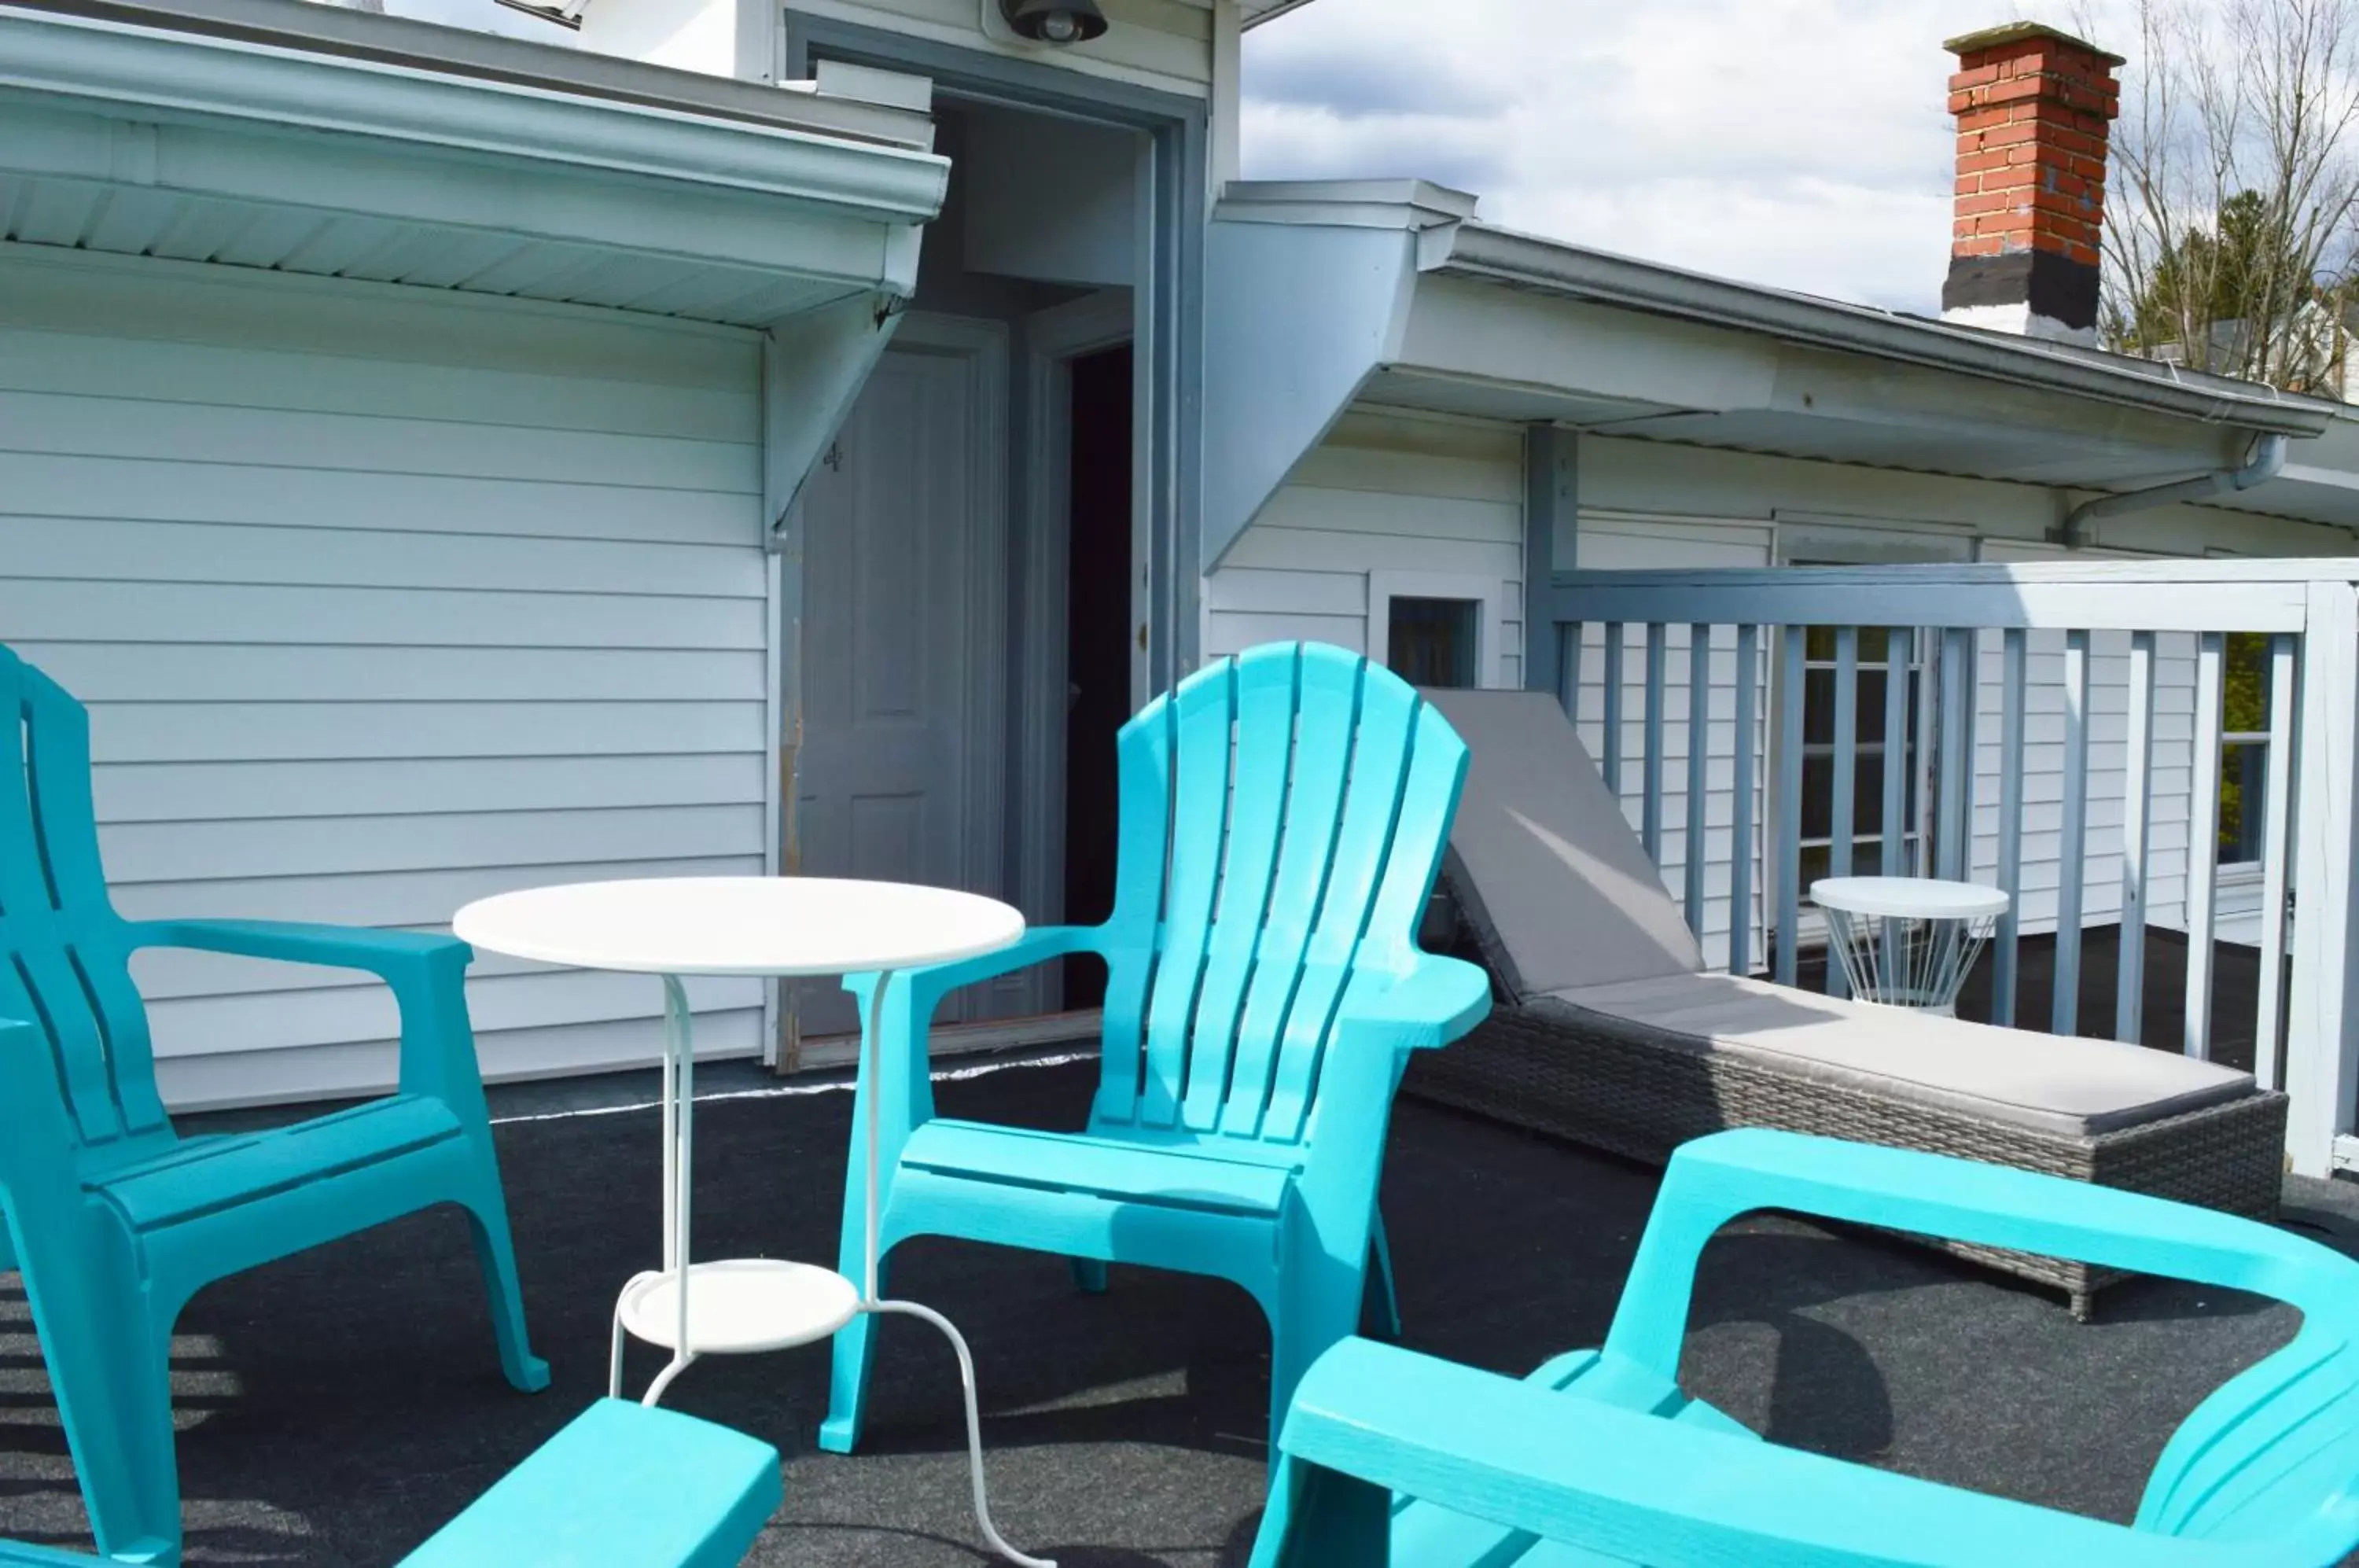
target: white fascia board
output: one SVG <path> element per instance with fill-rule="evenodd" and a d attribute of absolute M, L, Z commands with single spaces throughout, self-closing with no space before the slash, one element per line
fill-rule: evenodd
<path fill-rule="evenodd" d="M 505 83 L 451 77 L 371 61 L 310 54 L 222 38 L 179 34 L 0 6 L 0 87 L 103 108 L 141 118 L 243 123 L 258 130 L 332 132 L 415 148 L 788 199 L 816 209 L 880 224 L 923 223 L 938 213 L 948 183 L 949 161 L 936 154 Z"/>

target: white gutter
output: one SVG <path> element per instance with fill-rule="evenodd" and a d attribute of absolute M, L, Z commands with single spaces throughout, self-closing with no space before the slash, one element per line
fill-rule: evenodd
<path fill-rule="evenodd" d="M 181 34 L 0 5 L 0 86 L 155 118 L 239 121 L 277 129 L 296 126 L 487 155 L 717 187 L 790 199 L 856 218 L 894 224 L 923 223 L 936 215 L 948 186 L 949 161 L 933 153 L 529 87 L 195 34 Z"/>
<path fill-rule="evenodd" d="M 2068 549 L 2081 549 L 2088 542 L 2085 525 L 2093 519 L 2143 510 L 2181 501 L 2197 501 L 2221 494 L 2245 491 L 2278 476 L 2284 467 L 2288 438 L 2280 432 L 2263 433 L 2245 464 L 2161 485 L 2101 496 L 2081 504 L 2069 514 L 2060 528 L 2051 532 L 2051 540 Z"/>

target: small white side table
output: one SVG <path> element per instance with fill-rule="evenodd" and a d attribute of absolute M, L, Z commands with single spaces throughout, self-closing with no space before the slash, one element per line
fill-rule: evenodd
<path fill-rule="evenodd" d="M 897 970 L 979 956 L 1014 943 L 1026 927 L 1016 909 L 978 895 L 911 885 L 811 878 L 714 877 L 627 880 L 547 887 L 480 899 L 458 911 L 452 931 L 475 947 L 553 964 L 659 975 L 666 997 L 662 1094 L 664 1258 L 661 1268 L 630 1279 L 615 1305 L 609 1391 L 619 1396 L 625 1333 L 672 1351 L 642 1400 L 653 1406 L 674 1378 L 701 1355 L 745 1353 L 801 1345 L 830 1337 L 859 1312 L 893 1312 L 923 1318 L 951 1340 L 963 1384 L 974 1506 L 981 1532 L 995 1552 L 1026 1568 L 1055 1568 L 1009 1547 L 990 1520 L 985 1495 L 973 1362 L 962 1336 L 945 1317 L 920 1304 L 878 1299 L 878 1118 L 873 1095 L 867 1120 L 867 1203 L 864 1277 L 856 1284 L 832 1269 L 782 1259 L 751 1258 L 690 1263 L 693 1030 L 682 977 L 697 975 L 792 977 L 879 972 L 864 1026 L 864 1072 L 877 1082 L 881 1008 Z"/>
<path fill-rule="evenodd" d="M 1854 996 L 1861 1001 L 1954 1017 L 1956 995 L 1996 923 L 2010 905 L 2006 892 L 1978 884 L 1919 877 L 1854 877 L 1820 879 L 1810 885 L 1810 898 L 1826 913 L 1830 940 Z"/>

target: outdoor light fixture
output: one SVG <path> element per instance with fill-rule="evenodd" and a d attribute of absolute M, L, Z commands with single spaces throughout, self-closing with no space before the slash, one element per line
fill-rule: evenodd
<path fill-rule="evenodd" d="M 1104 34 L 1109 25 L 1095 0 L 998 0 L 1000 10 L 1009 27 L 1018 36 L 1029 41 L 1060 46 L 1092 40 Z"/>
<path fill-rule="evenodd" d="M 579 30 L 582 25 L 582 15 L 589 0 L 556 0 L 552 3 L 538 3 L 534 0 L 495 0 L 501 5 L 572 30 Z"/>

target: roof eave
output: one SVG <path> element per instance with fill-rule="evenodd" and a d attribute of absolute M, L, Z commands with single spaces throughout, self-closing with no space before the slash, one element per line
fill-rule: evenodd
<path fill-rule="evenodd" d="M 2314 438 L 2337 418 L 2339 405 L 2262 387 L 2191 376 L 2158 363 L 2081 353 L 2058 345 L 1722 279 L 1470 222 L 1457 226 L 1445 251 L 1426 270 L 1766 335 L 1783 341 L 1860 354 L 2258 431 Z"/>

